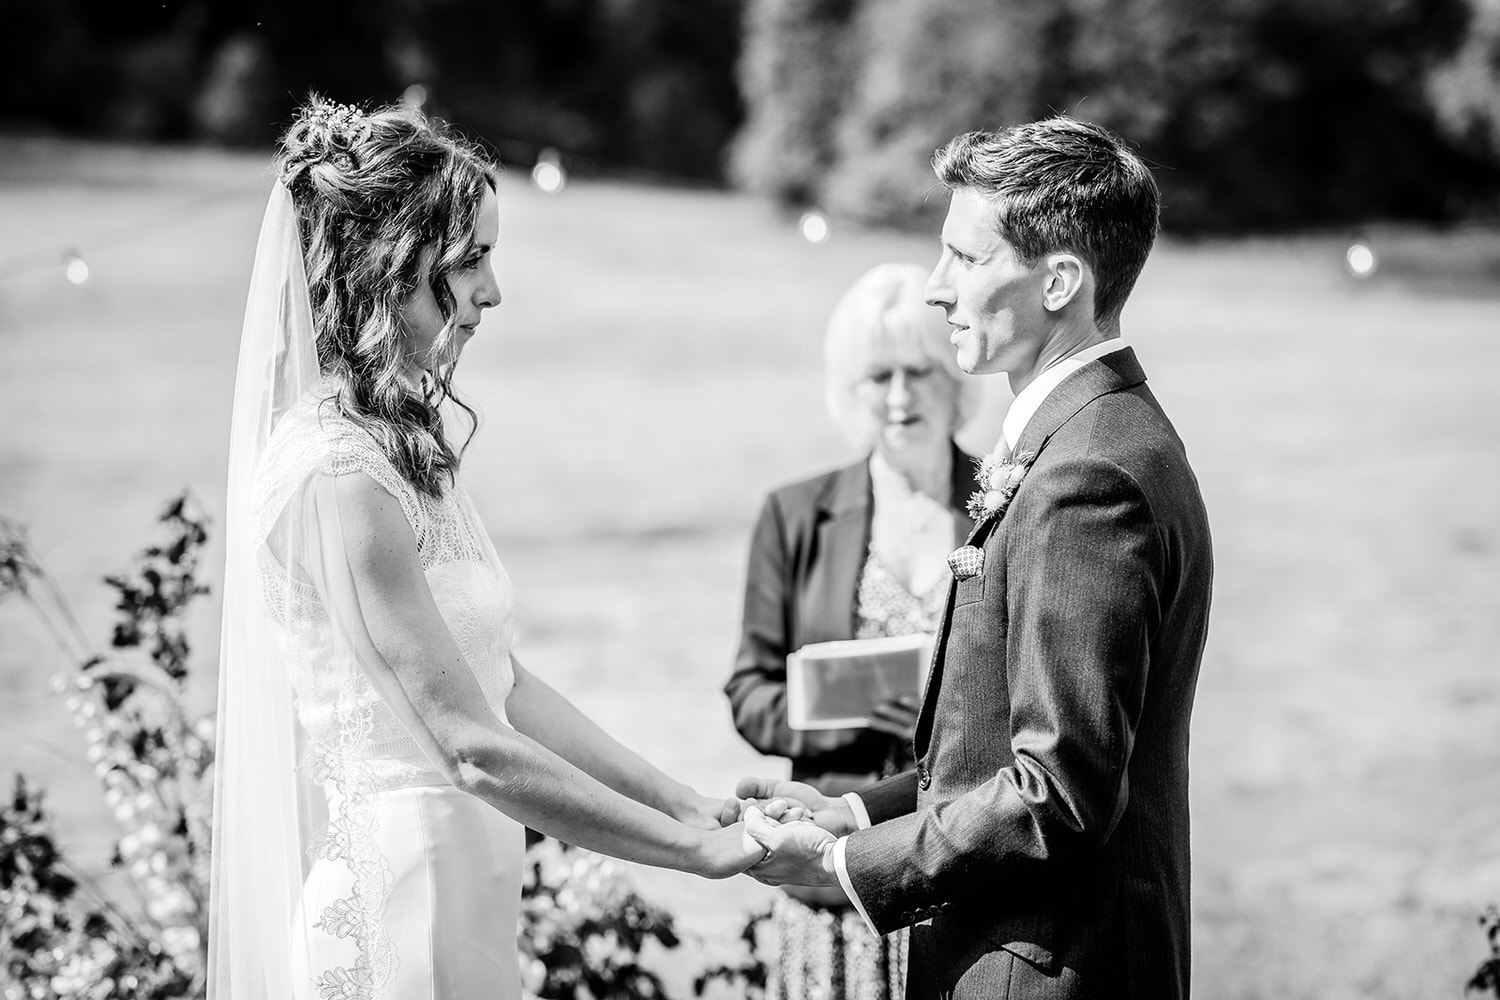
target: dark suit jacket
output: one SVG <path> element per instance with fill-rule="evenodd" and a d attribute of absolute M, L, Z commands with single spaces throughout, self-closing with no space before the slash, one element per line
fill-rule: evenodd
<path fill-rule="evenodd" d="M 1015 451 L 1037 455 L 1002 519 L 982 522 L 969 542 L 984 551 L 983 573 L 952 586 L 915 739 L 918 769 L 876 785 L 862 796 L 876 825 L 849 837 L 845 858 L 851 882 L 870 917 L 883 933 L 913 923 L 908 997 L 1127 998 L 1177 1000 L 1189 991 L 1189 867 L 1188 756 L 1189 719 L 1208 620 L 1212 565 L 1207 515 L 1181 442 L 1151 392 L 1131 349 L 1087 363 L 1060 383 L 1025 429 Z"/>
<path fill-rule="evenodd" d="M 873 501 L 868 459 L 775 491 L 766 499 L 753 533 L 746 582 L 742 637 L 732 676 L 725 686 L 737 730 L 760 752 L 791 758 L 792 776 L 834 795 L 862 786 L 877 777 L 891 747 L 891 737 L 868 730 L 795 732 L 787 725 L 785 656 L 808 643 L 853 638 L 856 625 L 856 592 L 869 541 Z M 953 446 L 952 505 L 957 518 L 956 545 L 973 525 L 962 508 L 976 488 L 974 459 Z"/>

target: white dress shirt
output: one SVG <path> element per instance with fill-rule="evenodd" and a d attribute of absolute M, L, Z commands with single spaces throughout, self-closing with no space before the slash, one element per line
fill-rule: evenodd
<path fill-rule="evenodd" d="M 1067 376 L 1092 361 L 1130 346 L 1116 337 L 1077 352 L 1054 363 L 1040 373 L 1016 396 L 1008 409 L 1003 422 L 1001 439 L 1007 452 L 1013 451 L 1027 425 L 1046 399 Z"/>
<path fill-rule="evenodd" d="M 1066 377 L 1090 362 L 1128 347 L 1124 341 L 1116 337 L 1077 352 L 1054 363 L 1037 375 L 1013 400 L 1003 421 L 1001 435 L 994 452 L 1007 455 L 1013 451 L 1027 425 L 1048 397 Z M 874 933 L 879 934 L 854 889 L 848 874 L 845 858 L 847 837 L 839 837 L 834 846 L 834 864 L 841 887 Z M 863 830 L 872 825 L 866 807 L 857 792 L 849 792 L 842 796 L 849 805 L 855 818 L 857 829 Z"/>

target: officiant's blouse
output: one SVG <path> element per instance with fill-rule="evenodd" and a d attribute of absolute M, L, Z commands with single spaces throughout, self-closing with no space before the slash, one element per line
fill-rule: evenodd
<path fill-rule="evenodd" d="M 973 460 L 952 439 L 977 406 L 980 382 L 958 369 L 941 312 L 922 301 L 927 271 L 915 265 L 886 264 L 862 276 L 838 302 L 828 324 L 825 355 L 827 400 L 836 424 L 865 457 L 852 464 L 773 491 L 764 502 L 752 536 L 746 582 L 742 635 L 733 673 L 726 686 L 737 731 L 760 752 L 790 758 L 792 776 L 833 795 L 858 787 L 903 763 L 910 750 L 902 740 L 873 730 L 795 731 L 787 723 L 785 656 L 808 643 L 935 631 L 948 593 L 947 553 L 961 543 L 972 525 L 963 508 L 975 489 Z"/>

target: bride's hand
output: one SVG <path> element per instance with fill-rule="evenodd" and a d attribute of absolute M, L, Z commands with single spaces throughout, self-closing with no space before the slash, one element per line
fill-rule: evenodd
<path fill-rule="evenodd" d="M 767 851 L 750 836 L 744 823 L 736 823 L 730 826 L 703 833 L 699 847 L 699 864 L 694 867 L 694 873 L 706 878 L 717 879 L 727 878 L 745 871 L 765 858 Z"/>
<path fill-rule="evenodd" d="M 711 831 L 720 829 L 723 824 L 721 820 L 724 804 L 724 800 L 701 795 L 695 792 L 689 792 L 673 811 L 674 818 L 685 825 L 695 829 Z"/>

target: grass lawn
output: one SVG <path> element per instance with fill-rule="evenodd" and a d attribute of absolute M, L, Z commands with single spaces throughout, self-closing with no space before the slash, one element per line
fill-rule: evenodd
<path fill-rule="evenodd" d="M 1210 507 L 1218 569 L 1213 621 L 1194 720 L 1195 995 L 1213 1000 L 1455 997 L 1486 951 L 1474 917 L 1500 894 L 1500 427 L 1488 396 L 1500 370 L 1500 234 L 1415 232 L 1376 230 L 1383 267 L 1364 284 L 1344 275 L 1338 235 L 1160 245 L 1125 313 L 1125 329 L 1192 455 Z M 886 260 L 932 261 L 935 236 L 837 229 L 827 245 L 811 246 L 765 205 L 737 195 L 578 180 L 557 198 L 532 192 L 519 171 L 504 182 L 498 271 L 505 298 L 468 349 L 458 382 L 485 415 L 464 474 L 519 592 L 519 655 L 631 746 L 707 791 L 726 790 L 739 773 L 780 769 L 740 744 L 719 691 L 735 647 L 747 531 L 765 489 L 851 458 L 821 408 L 821 326 L 834 300 L 865 268 Z M 46 266 L 0 279 L 0 514 L 23 520 L 93 636 L 107 637 L 110 593 L 97 582 L 147 542 L 161 502 L 185 485 L 222 518 L 224 449 L 239 325 L 256 230 L 270 183 L 264 159 L 223 153 L 0 139 L 0 273 L 33 257 Z M 48 784 L 65 842 L 88 864 L 102 864 L 113 833 L 75 734 L 45 681 L 61 664 L 24 606 L 0 606 L 0 779 L 15 769 Z M 717 951 L 766 892 L 745 878 L 717 884 L 637 869 L 639 883 Z M 212 705 L 219 610 L 206 600 L 195 623 L 198 704 Z M 94 277 L 75 289 L 55 263 L 69 244 L 83 250 Z M 1006 394 L 969 442 L 987 446 Z"/>

